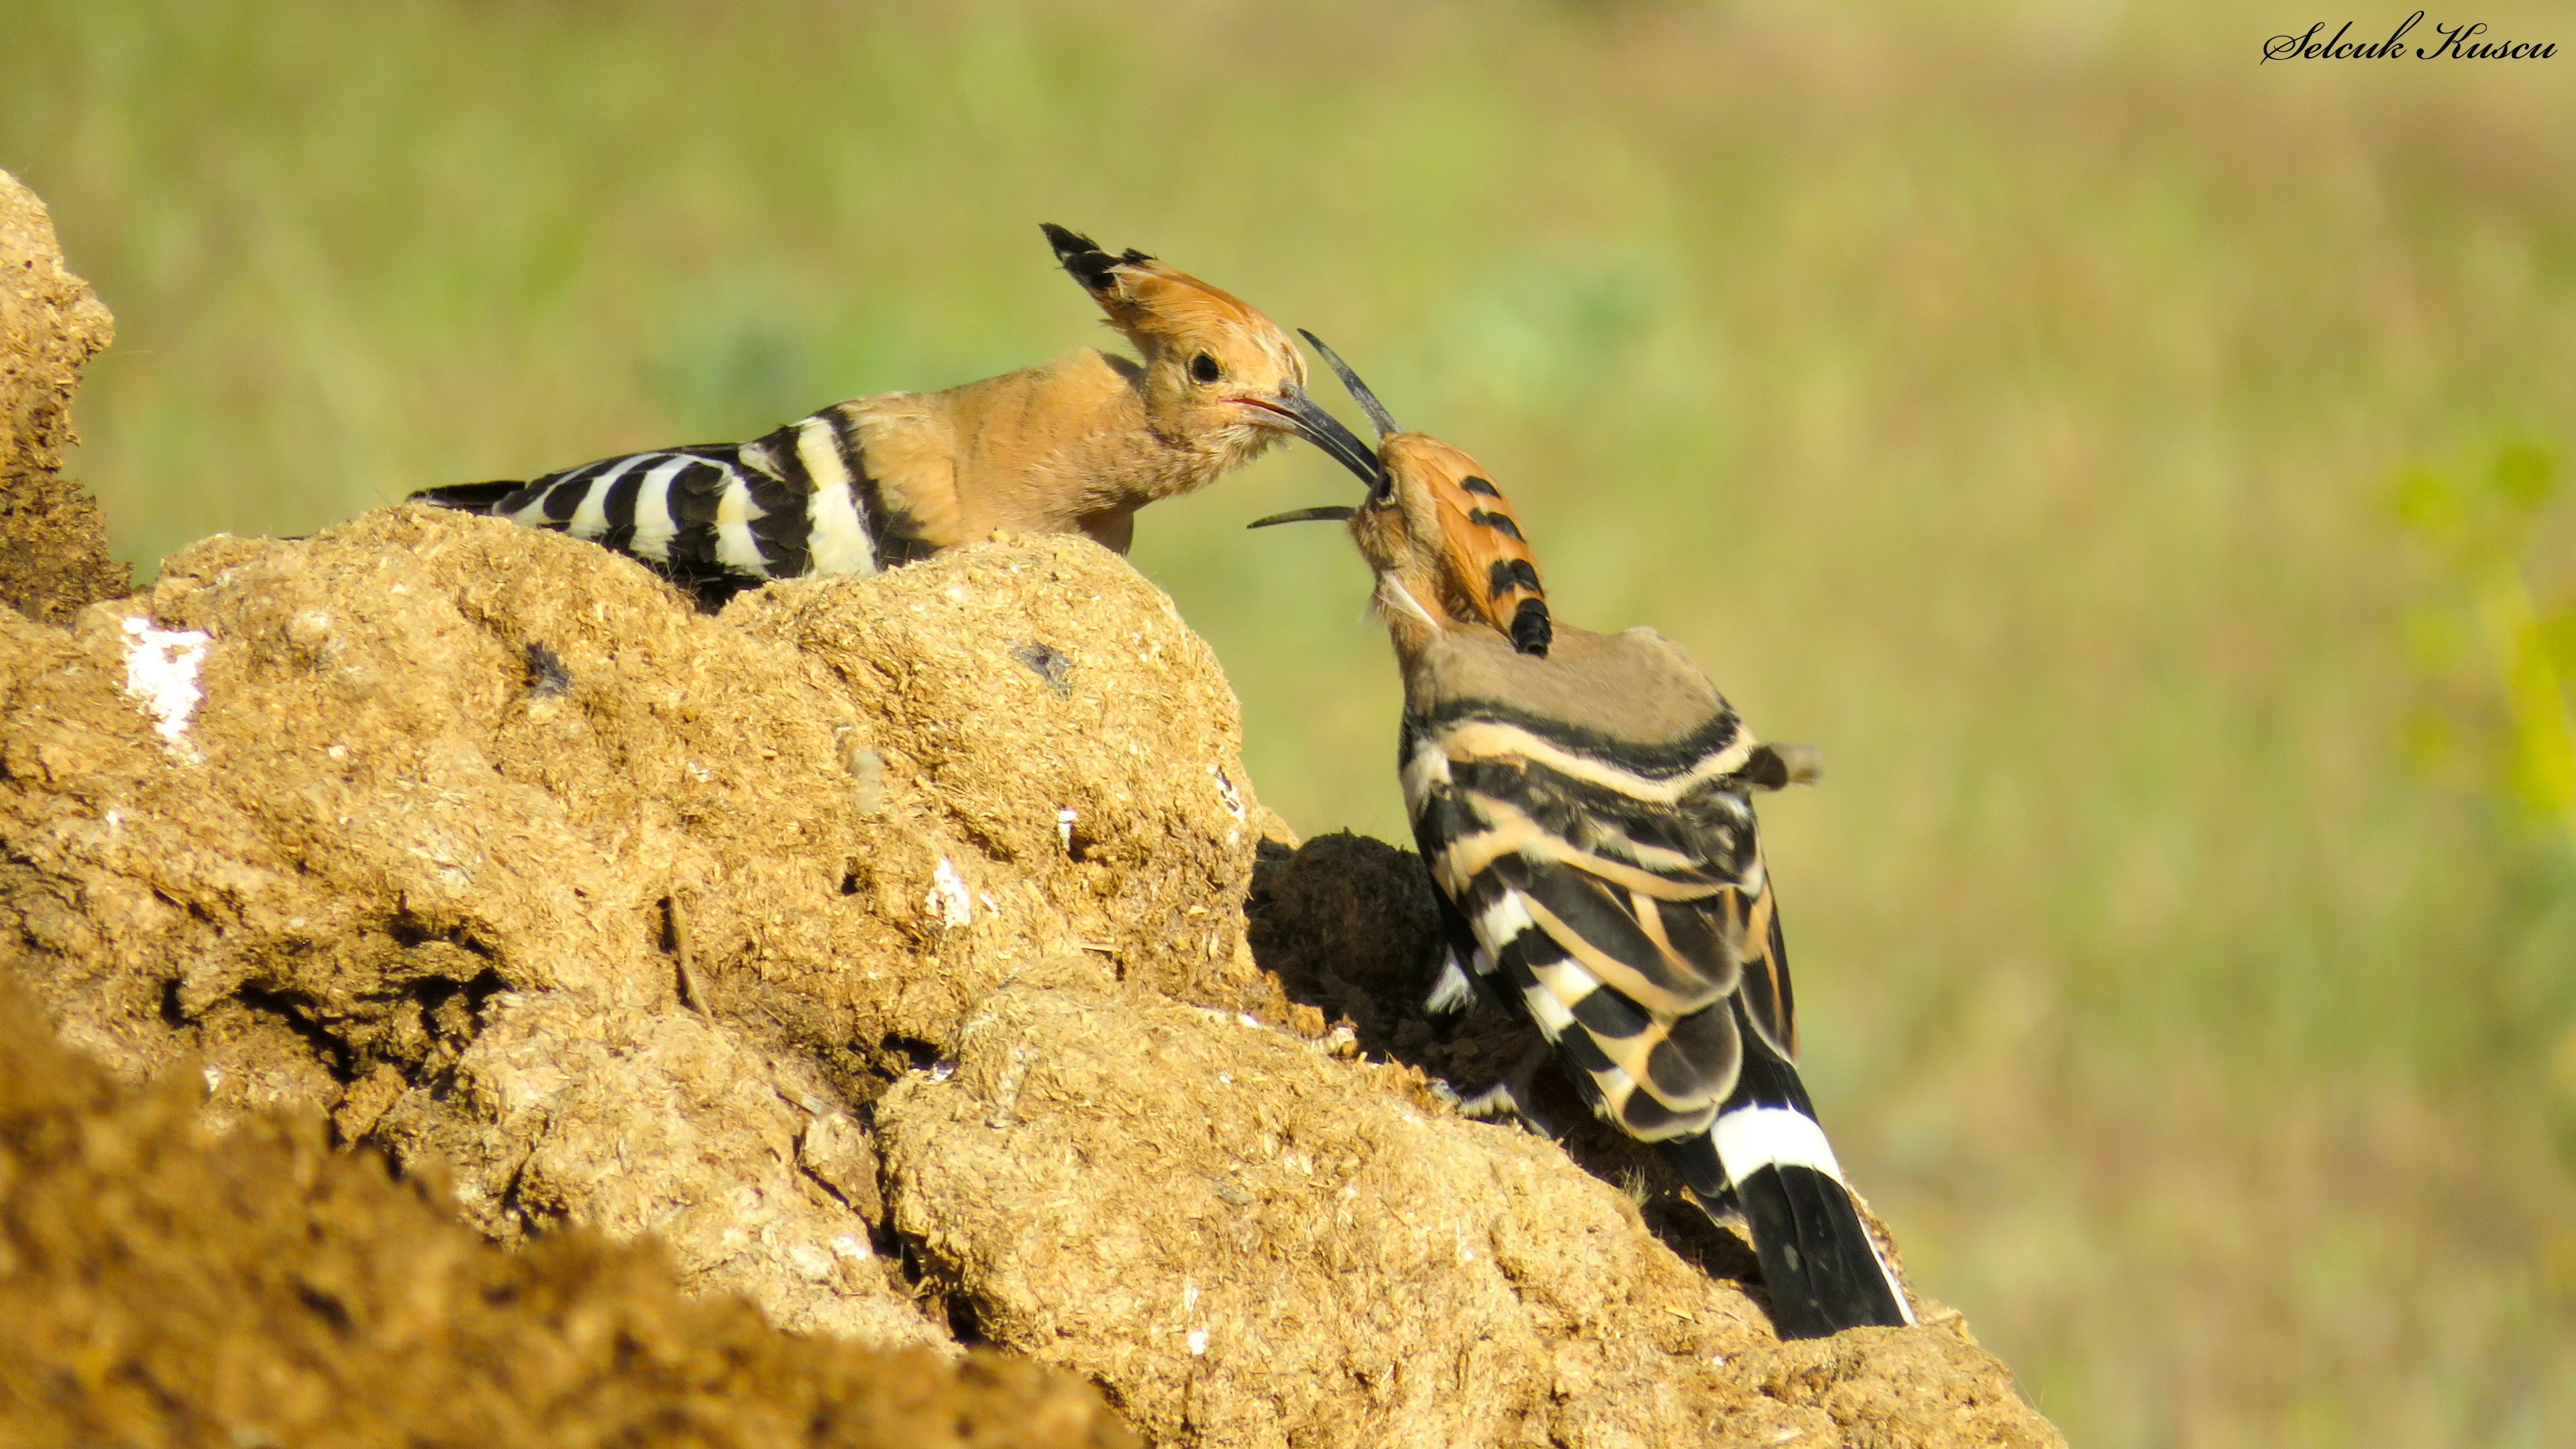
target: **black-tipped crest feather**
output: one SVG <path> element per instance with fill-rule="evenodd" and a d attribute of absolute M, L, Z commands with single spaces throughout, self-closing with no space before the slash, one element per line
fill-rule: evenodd
<path fill-rule="evenodd" d="M 1511 624 L 1510 635 L 1518 653 L 1544 658 L 1552 641 L 1552 622 L 1548 607 L 1542 599 L 1530 598 L 1521 601 Z"/>
<path fill-rule="evenodd" d="M 1113 284 L 1115 268 L 1121 265 L 1153 260 L 1151 256 L 1133 248 L 1113 257 L 1087 236 L 1052 223 L 1041 223 L 1041 228 L 1064 268 L 1088 289 L 1095 292 L 1106 290 Z"/>

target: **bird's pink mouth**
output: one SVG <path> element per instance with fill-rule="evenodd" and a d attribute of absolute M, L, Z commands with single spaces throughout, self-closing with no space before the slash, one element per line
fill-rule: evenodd
<path fill-rule="evenodd" d="M 1308 439 L 1372 486 L 1382 477 L 1373 450 L 1351 433 L 1349 429 L 1291 383 L 1274 396 L 1236 395 L 1227 400 L 1276 416 L 1285 429 Z"/>
<path fill-rule="evenodd" d="M 1284 419 L 1292 426 L 1299 425 L 1303 422 L 1296 413 L 1274 401 L 1262 397 L 1247 395 L 1239 395 L 1228 399 L 1230 402 L 1262 410 Z"/>

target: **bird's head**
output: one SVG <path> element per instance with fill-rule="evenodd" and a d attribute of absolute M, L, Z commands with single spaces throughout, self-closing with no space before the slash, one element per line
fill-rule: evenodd
<path fill-rule="evenodd" d="M 1136 250 L 1111 255 L 1085 235 L 1045 223 L 1043 229 L 1061 263 L 1137 348 L 1144 366 L 1139 380 L 1149 427 L 1168 441 L 1211 456 L 1220 471 L 1248 461 L 1280 438 L 1302 430 L 1307 415 L 1328 416 L 1304 394 L 1305 364 L 1293 341 L 1264 314 L 1222 291 Z"/>
<path fill-rule="evenodd" d="M 1523 654 L 1545 656 L 1552 638 L 1552 620 L 1532 554 L 1516 517 L 1485 469 L 1461 449 L 1429 435 L 1401 430 L 1363 382 L 1319 338 L 1303 334 L 1334 370 L 1381 434 L 1375 453 L 1335 419 L 1297 419 L 1297 430 L 1358 476 L 1370 490 L 1360 505 L 1301 509 L 1259 520 L 1251 527 L 1315 519 L 1344 520 L 1377 580 L 1377 605 L 1401 640 L 1416 630 L 1478 624 L 1500 630 Z"/>

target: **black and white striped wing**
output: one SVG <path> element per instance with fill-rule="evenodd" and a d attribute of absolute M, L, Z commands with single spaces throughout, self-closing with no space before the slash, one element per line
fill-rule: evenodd
<path fill-rule="evenodd" d="M 1746 784 L 1734 778 L 1755 746 L 1732 714 L 1722 714 L 1685 745 L 1633 751 L 1485 709 L 1409 722 L 1404 776 L 1418 841 L 1438 885 L 1474 938 L 1473 969 L 1516 999 L 1552 1042 L 1595 1107 L 1641 1141 L 1662 1141 L 1707 1132 L 1736 1083 L 1743 1052 L 1733 1002 L 1779 1055 L 1793 1051 L 1792 1002 Z"/>
<path fill-rule="evenodd" d="M 1865 1228 L 1794 1067 L 1794 1012 L 1783 945 L 1748 794 L 1795 774 L 1723 709 L 1686 742 L 1629 746 L 1480 703 L 1407 720 L 1403 778 L 1418 840 L 1440 890 L 1473 936 L 1473 969 L 1519 1001 L 1595 1107 L 1632 1137 L 1655 1144 L 1705 1205 L 1731 1194 L 1743 1210 L 1783 1336 L 1815 1337 L 1858 1325 L 1912 1322 L 1905 1293 Z"/>
<path fill-rule="evenodd" d="M 422 491 L 415 498 L 567 533 L 630 554 L 683 581 L 776 579 L 810 574 L 866 574 L 914 555 L 909 540 L 891 536 L 879 490 L 867 476 L 854 422 L 835 407 L 749 442 L 672 448 L 605 459 L 521 483 L 468 485 Z"/>

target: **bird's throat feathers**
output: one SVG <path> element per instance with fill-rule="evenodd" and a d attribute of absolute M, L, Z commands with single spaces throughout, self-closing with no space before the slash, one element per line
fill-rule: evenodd
<path fill-rule="evenodd" d="M 1387 628 L 1398 657 L 1408 672 L 1443 629 L 1480 628 L 1479 624 L 1462 624 L 1448 617 L 1445 609 L 1436 615 L 1432 610 L 1440 607 L 1436 591 L 1423 590 L 1419 583 L 1410 586 L 1397 572 L 1382 571 L 1377 574 L 1371 604 Z"/>

